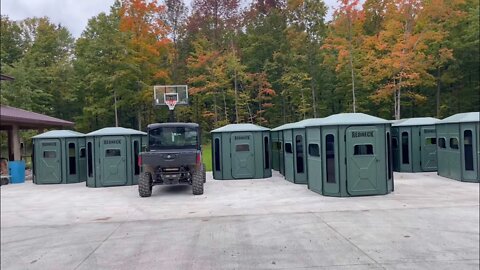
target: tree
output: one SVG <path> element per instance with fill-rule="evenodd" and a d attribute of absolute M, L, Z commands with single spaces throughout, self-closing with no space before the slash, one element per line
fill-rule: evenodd
<path fill-rule="evenodd" d="M 189 92 L 194 99 L 194 109 L 195 121 L 200 122 L 203 118 L 209 123 L 216 125 L 219 121 L 217 92 L 218 90 L 215 83 L 215 78 L 213 77 L 212 68 L 220 55 L 219 51 L 213 49 L 213 44 L 204 38 L 200 38 L 195 42 L 193 44 L 194 49 L 187 61 L 187 65 L 189 72 L 189 77 L 187 82 L 190 86 Z"/>
<path fill-rule="evenodd" d="M 75 41 L 63 26 L 54 24 L 47 18 L 28 18 L 18 23 L 1 16 L 1 71 L 17 79 L 2 86 L 0 96 L 2 104 L 7 104 L 76 121 L 78 130 L 87 131 L 113 125 L 142 128 L 147 123 L 167 120 L 167 108 L 156 109 L 152 104 L 152 86 L 156 84 L 189 84 L 190 105 L 176 108 L 176 120 L 198 122 L 205 133 L 216 127 L 235 122 L 250 122 L 272 127 L 306 118 L 348 111 L 364 112 L 384 117 L 445 116 L 459 112 L 480 110 L 479 7 L 477 0 L 364 0 L 341 0 L 331 22 L 325 22 L 326 6 L 321 0 L 255 0 L 242 12 L 239 0 L 194 0 L 190 15 L 183 0 L 165 0 L 164 4 L 148 0 L 116 0 L 108 14 L 102 13 L 91 19 L 81 36 Z"/>
<path fill-rule="evenodd" d="M 448 75 L 447 77 L 441 76 L 454 61 L 453 52 L 449 38 L 449 26 L 453 24 L 457 24 L 459 21 L 465 14 L 459 10 L 459 5 L 464 1 L 433 1 L 435 2 L 426 3 L 418 17 L 418 26 L 421 32 L 425 33 L 429 33 L 430 38 L 426 42 L 427 49 L 426 52 L 428 58 L 431 65 L 429 68 L 430 72 L 435 78 L 436 90 L 435 95 L 436 111 L 436 115 L 438 118 L 442 117 L 440 103 L 441 105 L 440 96 L 442 83 L 449 83 Z"/>
<path fill-rule="evenodd" d="M 215 49 L 223 48 L 227 47 L 231 40 L 229 36 L 234 35 L 235 30 L 239 29 L 239 19 L 240 11 L 239 13 L 240 4 L 239 0 L 194 0 L 192 4 L 192 13 L 188 21 L 187 27 L 190 34 L 194 36 L 202 36 L 208 38 L 213 44 Z"/>
<path fill-rule="evenodd" d="M 275 112 L 271 109 L 275 106 L 273 100 L 277 95 L 276 91 L 272 87 L 265 73 L 251 73 L 246 75 L 249 77 L 250 82 L 247 87 L 252 89 L 250 90 L 255 96 L 254 101 L 256 104 L 258 109 L 255 115 L 255 122 L 261 125 L 265 125 L 270 126 L 275 115 L 274 116 Z M 247 103 L 247 109 L 249 106 Z M 250 122 L 254 122 L 252 119 Z M 250 112 L 250 108 L 248 111 Z"/>
<path fill-rule="evenodd" d="M 271 105 L 267 108 L 262 108 L 261 113 L 262 117 L 268 120 L 268 125 L 275 126 L 286 122 L 286 111 L 284 106 L 286 102 L 285 98 L 282 94 L 282 85 L 280 80 L 283 73 L 283 64 L 278 56 L 288 49 L 288 42 L 286 32 L 287 24 L 287 18 L 285 10 L 286 6 L 286 1 L 265 1 L 259 0 L 253 2 L 248 10 L 244 14 L 244 23 L 245 31 L 239 34 L 239 53 L 248 73 L 264 76 L 264 81 L 268 82 L 269 88 L 278 94 L 272 96 L 270 101 Z"/>
<path fill-rule="evenodd" d="M 480 29 L 479 16 L 480 11 L 478 1 L 472 0 L 467 0 L 460 4 L 454 11 L 452 15 L 457 17 L 452 21 L 450 19 L 447 23 L 448 35 L 448 43 L 453 52 L 453 62 L 449 64 L 442 74 L 442 89 L 443 93 L 440 108 L 441 116 L 445 116 L 460 112 L 480 110 L 480 90 L 479 86 L 480 76 L 480 61 L 479 57 L 480 53 L 479 36 Z"/>
<path fill-rule="evenodd" d="M 166 10 L 165 6 L 154 1 L 138 0 L 123 0 L 119 11 L 120 19 L 120 30 L 128 35 L 129 38 L 127 44 L 130 62 L 135 67 L 136 73 L 132 76 L 131 80 L 137 93 L 131 96 L 137 108 L 138 129 L 142 129 L 142 116 L 146 111 L 151 110 L 151 102 L 153 98 L 152 92 L 150 88 L 152 84 L 164 84 L 170 81 L 168 70 L 168 57 L 171 47 L 171 41 L 168 37 L 169 29 L 164 20 Z"/>
<path fill-rule="evenodd" d="M 85 131 L 118 124 L 124 126 L 133 127 L 131 112 L 133 108 L 131 90 L 135 90 L 135 76 L 138 72 L 135 65 L 131 64 L 130 55 L 126 46 L 128 35 L 119 30 L 120 20 L 120 3 L 118 2 L 111 9 L 109 14 L 102 13 L 88 21 L 88 25 L 76 43 L 75 53 L 76 57 L 74 63 L 77 79 L 76 88 L 79 99 L 84 105 L 82 115 L 77 118 L 78 129 Z"/>
<path fill-rule="evenodd" d="M 180 72 L 179 68 L 180 64 L 179 53 L 179 47 L 180 39 L 185 37 L 184 29 L 186 24 L 188 9 L 183 1 L 184 0 L 165 0 L 166 10 L 166 15 L 165 22 L 169 29 L 171 39 L 173 43 L 173 48 L 171 51 L 171 67 L 170 76 L 174 84 L 180 84 Z"/>
<path fill-rule="evenodd" d="M 362 35 L 361 31 L 364 18 L 364 14 L 360 9 L 360 4 L 358 0 L 339 0 L 340 5 L 334 13 L 334 20 L 331 26 L 331 29 L 323 48 L 334 52 L 337 57 L 337 61 L 338 63 L 335 69 L 337 73 L 341 73 L 348 72 L 350 77 L 350 81 L 352 101 L 352 111 L 356 112 L 357 103 L 356 98 L 356 53 L 357 49 L 362 42 Z"/>
<path fill-rule="evenodd" d="M 22 38 L 22 30 L 18 24 L 12 21 L 6 16 L 2 15 L 0 19 L 0 30 L 2 34 L 0 36 L 0 60 L 2 68 L 6 65 L 11 65 L 16 62 L 20 60 L 23 56 L 24 52 L 24 46 Z"/>
<path fill-rule="evenodd" d="M 70 62 L 72 55 L 73 39 L 67 29 L 60 25 L 53 25 L 48 18 L 31 18 L 20 22 L 12 22 L 2 19 L 2 26 L 6 33 L 2 32 L 2 49 L 10 51 L 2 56 L 2 71 L 15 77 L 15 81 L 2 87 L 2 103 L 71 120 L 77 112 L 72 108 L 77 108 L 73 91 L 69 84 L 72 73 Z"/>
<path fill-rule="evenodd" d="M 308 75 L 302 79 L 310 82 L 310 89 L 312 101 L 313 117 L 317 117 L 317 101 L 316 94 L 319 74 L 316 72 L 321 61 L 319 49 L 323 43 L 326 32 L 326 28 L 324 19 L 327 11 L 327 7 L 323 1 L 313 0 L 290 0 L 288 3 L 288 9 L 290 29 L 290 35 L 294 34 L 291 30 L 298 32 L 296 43 L 292 43 L 292 47 L 296 52 L 296 54 L 302 54 L 306 56 L 304 66 L 303 68 Z M 294 38 L 289 40 L 295 40 Z M 302 96 L 304 95 L 302 90 Z"/>
<path fill-rule="evenodd" d="M 432 83 L 432 77 L 428 72 L 429 60 L 425 55 L 426 45 L 426 41 L 435 38 L 429 31 L 418 31 L 416 19 L 422 7 L 420 1 L 408 0 L 402 0 L 387 4 L 388 11 L 382 29 L 377 35 L 366 38 L 364 43 L 366 54 L 365 65 L 362 72 L 368 82 L 381 86 L 372 97 L 377 102 L 387 99 L 393 94 L 394 98 L 394 110 L 395 119 L 401 119 L 402 90 L 407 90 L 406 95 L 415 103 L 422 103 L 427 99 L 420 93 L 414 91 L 415 87 L 421 85 L 428 85 Z"/>

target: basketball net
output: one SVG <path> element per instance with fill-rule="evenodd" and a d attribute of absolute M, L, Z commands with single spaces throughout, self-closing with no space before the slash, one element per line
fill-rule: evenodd
<path fill-rule="evenodd" d="M 176 93 L 165 93 L 164 96 L 164 101 L 167 106 L 168 106 L 169 110 L 173 111 L 178 101 L 178 94 Z"/>

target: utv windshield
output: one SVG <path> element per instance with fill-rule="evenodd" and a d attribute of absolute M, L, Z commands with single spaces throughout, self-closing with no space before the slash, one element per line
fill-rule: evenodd
<path fill-rule="evenodd" d="M 198 134 L 197 129 L 193 128 L 183 127 L 161 127 L 154 129 L 150 130 L 148 135 L 149 139 L 149 143 L 150 149 L 169 149 L 173 148 L 190 149 L 196 149 L 198 144 Z"/>

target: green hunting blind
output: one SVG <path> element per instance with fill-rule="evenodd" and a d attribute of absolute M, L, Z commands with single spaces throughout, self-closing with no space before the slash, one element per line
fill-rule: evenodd
<path fill-rule="evenodd" d="M 394 171 L 403 172 L 422 172 L 437 171 L 436 134 L 435 124 L 440 120 L 432 117 L 422 117 L 420 118 L 414 118 L 399 120 L 392 124 L 392 137 L 393 165 Z"/>
<path fill-rule="evenodd" d="M 279 132 L 283 137 L 283 146 L 284 150 L 283 153 L 284 175 L 285 179 L 291 182 L 299 184 L 307 184 L 307 168 L 306 161 L 307 163 L 306 146 L 306 133 L 305 126 L 319 121 L 320 118 L 314 118 L 310 119 L 307 119 L 292 123 L 286 124 L 275 129 L 275 132 Z"/>
<path fill-rule="evenodd" d="M 280 152 L 282 148 L 279 136 L 280 135 L 278 131 L 274 131 L 272 129 L 270 133 L 272 146 L 271 144 L 272 151 L 272 170 L 274 170 L 279 171 L 280 165 Z"/>
<path fill-rule="evenodd" d="M 213 178 L 217 180 L 248 179 L 257 179 L 271 177 L 271 148 L 270 129 L 252 124 L 230 124 L 212 131 L 212 154 Z"/>
<path fill-rule="evenodd" d="M 480 182 L 480 178 L 479 174 L 480 168 L 480 123 L 479 112 L 457 113 L 436 123 L 438 172 L 438 175 L 466 182 Z"/>
<path fill-rule="evenodd" d="M 69 130 L 53 130 L 32 137 L 33 141 L 33 182 L 36 184 L 62 184 L 82 182 L 86 180 L 86 162 L 85 135 L 81 133 Z"/>
<path fill-rule="evenodd" d="M 138 183 L 138 178 L 141 169 L 138 163 L 139 154 L 146 143 L 147 133 L 136 130 L 119 127 L 108 127 L 86 134 L 87 163 L 87 186 L 92 187 L 104 187 L 115 186 L 134 185 Z"/>
<path fill-rule="evenodd" d="M 308 186 L 311 190 L 326 196 L 336 196 L 340 197 L 374 195 L 380 195 L 389 193 L 393 191 L 392 159 L 390 121 L 361 113 L 343 113 L 330 116 L 306 125 Z"/>
<path fill-rule="evenodd" d="M 271 130 L 272 141 L 273 143 L 272 148 L 272 152 L 274 156 L 275 159 L 278 159 L 278 169 L 277 169 L 284 177 L 285 175 L 285 147 L 284 134 L 284 130 L 287 130 L 289 126 L 293 124 L 294 123 L 288 123 L 275 128 Z M 291 150 L 291 147 L 288 148 Z"/>

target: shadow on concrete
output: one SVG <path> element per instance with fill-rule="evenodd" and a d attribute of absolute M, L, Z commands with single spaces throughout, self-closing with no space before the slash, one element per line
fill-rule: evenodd
<path fill-rule="evenodd" d="M 162 195 L 160 194 L 177 195 L 175 194 L 182 195 L 187 194 L 191 195 L 192 191 L 191 190 L 191 186 L 189 185 L 166 185 L 164 186 L 154 186 L 153 189 L 152 195 Z"/>

